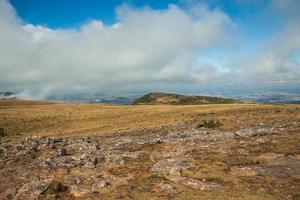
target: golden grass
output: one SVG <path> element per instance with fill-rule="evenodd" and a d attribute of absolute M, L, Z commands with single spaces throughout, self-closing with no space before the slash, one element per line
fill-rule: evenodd
<path fill-rule="evenodd" d="M 23 100 L 12 98 L 14 99 L 4 99 L 0 100 L 0 105 L 1 109 L 3 107 L 10 107 L 23 106 L 28 105 L 26 106 L 33 105 L 46 105 L 59 103 L 60 102 L 44 101 L 39 101 L 27 100 Z"/>
<path fill-rule="evenodd" d="M 229 104 L 207 105 L 183 106 L 153 105 L 126 106 L 114 105 L 87 104 L 63 104 L 33 105 L 26 105 L 20 104 L 17 106 L 4 106 L 0 104 L 0 127 L 4 128 L 6 133 L 11 137 L 27 136 L 34 135 L 62 135 L 67 136 L 81 134 L 91 134 L 95 133 L 99 134 L 108 132 L 127 131 L 142 128 L 151 128 L 177 124 L 193 120 L 202 114 L 210 114 L 234 111 L 284 108 L 284 105 L 271 105 L 249 104 Z M 296 106 L 288 106 L 291 107 L 298 107 Z"/>

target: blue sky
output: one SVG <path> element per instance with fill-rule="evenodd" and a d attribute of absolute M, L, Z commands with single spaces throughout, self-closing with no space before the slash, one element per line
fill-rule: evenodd
<path fill-rule="evenodd" d="M 0 32 L 0 88 L 16 90 L 43 98 L 57 91 L 61 93 L 94 92 L 109 90 L 168 90 L 172 91 L 180 88 L 184 90 L 202 91 L 210 87 L 223 89 L 275 88 L 298 88 L 300 81 L 300 38 L 300 1 L 294 0 L 150 0 L 91 0 L 87 1 L 61 0 L 0 0 L 0 26 L 4 31 Z"/>
<path fill-rule="evenodd" d="M 166 9 L 171 4 L 175 4 L 184 9 L 188 9 L 187 7 L 196 3 L 202 3 L 206 5 L 211 9 L 220 9 L 225 13 L 242 28 L 245 35 L 251 40 L 263 39 L 279 29 L 283 24 L 280 18 L 275 15 L 270 9 L 270 0 L 254 0 L 253 3 L 247 3 L 247 1 L 217 0 L 183 1 L 185 0 L 124 0 L 94 0 L 84 1 L 62 0 L 48 0 L 44 1 L 36 0 L 28 0 L 24 1 L 16 0 L 11 0 L 12 5 L 15 7 L 19 16 L 25 21 L 36 25 L 41 24 L 53 29 L 62 28 L 71 28 L 78 27 L 92 19 L 102 20 L 106 24 L 112 24 L 117 22 L 115 9 L 120 5 L 127 4 L 136 7 L 143 7 L 147 6 L 153 9 Z"/>
<path fill-rule="evenodd" d="M 36 0 L 28 0 L 24 1 L 16 0 L 11 0 L 11 3 L 17 11 L 19 16 L 24 20 L 34 24 L 48 24 L 46 25 L 52 28 L 72 27 L 85 22 L 86 20 L 93 19 L 100 19 L 108 24 L 116 22 L 115 15 L 115 8 L 123 4 L 128 4 L 135 7 L 143 7 L 148 6 L 154 9 L 166 9 L 169 4 L 175 4 L 184 8 L 195 3 L 201 3 L 207 5 L 212 9 L 216 8 L 220 9 L 230 16 L 233 19 L 239 21 L 250 21 L 254 16 L 263 12 L 269 12 L 270 0 L 239 1 L 225 0 L 224 1 L 214 0 L 207 1 L 203 0 L 195 1 L 173 0 L 161 0 L 157 1 L 149 0 L 109 0 L 111 1 L 103 0 L 75 1 L 69 0 L 48 0 L 44 1 Z M 273 22 L 274 18 L 272 18 Z"/>
<path fill-rule="evenodd" d="M 135 1 L 109 0 L 93 0 L 85 1 L 63 0 L 48 0 L 44 1 L 36 0 L 28 0 L 24 1 L 16 0 L 12 0 L 11 3 L 16 9 L 21 18 L 26 21 L 35 24 L 44 24 L 52 28 L 58 28 L 75 27 L 79 26 L 87 21 L 91 19 L 98 19 L 102 20 L 105 24 L 111 24 L 116 22 L 115 11 L 116 7 L 126 3 L 137 7 L 148 6 L 155 9 L 162 9 L 166 8 L 171 3 L 176 3 L 176 1 L 158 0 L 160 1 L 143 0 Z"/>
<path fill-rule="evenodd" d="M 281 28 L 284 24 L 283 20 L 275 14 L 275 10 L 270 10 L 270 0 L 238 1 L 226 0 L 222 1 L 218 0 L 205 0 L 195 1 L 173 0 L 117 0 L 94 0 L 84 1 L 62 0 L 48 0 L 44 1 L 36 0 L 28 0 L 24 1 L 16 0 L 11 0 L 12 5 L 14 6 L 19 16 L 26 22 L 38 25 L 43 25 L 53 29 L 66 28 L 77 28 L 90 20 L 95 19 L 103 21 L 106 24 L 113 24 L 117 22 L 116 15 L 116 8 L 121 5 L 128 4 L 134 7 L 143 7 L 147 6 L 153 9 L 166 9 L 171 4 L 175 4 L 185 9 L 189 6 L 199 2 L 209 6 L 210 9 L 220 9 L 229 16 L 239 27 L 243 36 L 243 47 L 245 51 L 252 51 L 265 39 L 269 37 Z"/>

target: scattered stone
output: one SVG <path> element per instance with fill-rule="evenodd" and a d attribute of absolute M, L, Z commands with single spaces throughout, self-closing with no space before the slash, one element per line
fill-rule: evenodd
<path fill-rule="evenodd" d="M 227 153 L 232 145 L 237 145 L 239 149 L 233 148 L 240 156 L 249 156 L 250 148 L 243 148 L 252 145 L 269 144 L 269 138 L 252 137 L 288 130 L 299 127 L 298 125 L 279 127 L 261 124 L 234 132 L 223 132 L 216 130 L 179 129 L 167 130 L 163 133 L 151 132 L 144 134 L 126 134 L 115 137 L 105 136 L 70 137 L 66 138 L 58 137 L 44 137 L 34 136 L 19 140 L 3 141 L 0 145 L 0 158 L 2 181 L 6 182 L 0 194 L 0 199 L 5 199 L 8 194 L 9 198 L 24 199 L 41 199 L 54 198 L 48 191 L 63 192 L 69 190 L 62 195 L 70 195 L 74 198 L 98 197 L 100 195 L 95 193 L 103 193 L 122 186 L 131 187 L 130 179 L 135 179 L 141 174 L 138 170 L 143 170 L 143 176 L 146 169 L 153 174 L 148 175 L 156 181 L 151 183 L 151 188 L 170 196 L 179 192 L 183 187 L 178 184 L 195 189 L 195 191 L 222 192 L 228 187 L 226 183 L 216 180 L 207 180 L 183 177 L 192 175 L 191 171 L 183 174 L 184 170 L 193 169 L 193 159 L 198 159 L 202 154 L 206 160 L 206 154 Z M 282 155 L 274 156 L 268 155 L 253 158 L 259 161 L 250 166 L 238 167 L 226 166 L 225 171 L 236 178 L 252 176 L 271 176 L 277 178 L 296 177 L 299 173 L 299 157 Z M 64 185 L 48 184 L 47 179 L 36 179 L 28 183 L 24 182 L 33 175 L 51 178 L 53 173 L 64 178 Z M 229 145 L 221 146 L 224 142 L 229 141 Z M 154 166 L 149 170 L 149 165 L 154 162 Z M 103 176 L 92 178 L 102 173 Z M 10 180 L 14 185 L 7 184 Z M 235 134 L 240 136 L 234 139 Z"/>
<path fill-rule="evenodd" d="M 80 160 L 74 159 L 74 156 L 58 156 L 53 158 L 53 162 L 51 161 L 49 166 L 57 167 L 58 165 L 58 167 L 69 168 L 73 167 L 78 166 L 81 164 Z"/>
<path fill-rule="evenodd" d="M 134 152 L 124 152 L 122 155 L 122 157 L 136 159 L 140 158 L 146 155 L 147 154 L 143 151 L 136 151 Z"/>
<path fill-rule="evenodd" d="M 256 145 L 265 144 L 266 142 L 261 138 L 258 139 L 252 144 Z"/>
<path fill-rule="evenodd" d="M 31 143 L 31 146 L 32 150 L 37 151 L 39 146 L 39 142 L 37 140 L 33 140 Z"/>
<path fill-rule="evenodd" d="M 67 146 L 66 147 L 67 151 L 69 152 L 73 152 L 74 154 L 79 153 L 86 153 L 90 152 L 89 153 L 97 151 L 100 148 L 99 145 L 94 143 L 89 142 L 85 141 L 87 140 L 81 141 L 82 140 L 75 142 Z"/>
<path fill-rule="evenodd" d="M 177 194 L 178 192 L 175 187 L 169 184 L 164 183 L 160 183 L 159 185 L 161 192 L 163 192 L 167 194 Z"/>
<path fill-rule="evenodd" d="M 54 164 L 52 159 L 46 159 L 45 163 L 44 161 L 44 166 L 47 167 L 52 167 Z"/>
<path fill-rule="evenodd" d="M 67 154 L 67 150 L 64 148 L 60 148 L 62 149 L 58 149 L 57 154 L 60 156 L 66 156 Z"/>
<path fill-rule="evenodd" d="M 117 154 L 107 154 L 109 155 L 105 155 L 105 158 L 106 162 L 119 165 L 123 165 L 125 161 L 124 160 L 122 156 Z"/>
<path fill-rule="evenodd" d="M 209 181 L 204 179 L 200 180 L 191 178 L 184 178 L 179 181 L 179 182 L 184 185 L 192 188 L 201 190 L 202 191 L 217 192 L 221 192 L 226 190 L 226 187 L 219 183 L 215 181 Z"/>
<path fill-rule="evenodd" d="M 245 129 L 233 132 L 235 136 L 244 137 L 249 137 L 262 136 L 270 134 L 274 134 L 282 131 L 286 129 L 285 128 L 279 127 L 270 127 L 259 125 L 260 126 L 249 128 L 250 129 Z"/>
<path fill-rule="evenodd" d="M 95 158 L 95 164 L 97 164 L 101 163 L 105 161 L 105 156 L 101 154 L 100 155 L 96 155 Z"/>
<path fill-rule="evenodd" d="M 126 139 L 123 139 L 120 141 L 114 144 L 114 149 L 121 149 L 129 146 L 134 142 L 133 139 L 129 138 L 124 138 Z"/>
<path fill-rule="evenodd" d="M 201 191 L 206 190 L 205 181 L 206 180 L 200 180 L 189 178 L 185 178 L 181 180 L 180 183 L 186 186 L 188 186 L 192 188 L 196 188 L 201 190 L 203 190 Z"/>
<path fill-rule="evenodd" d="M 162 144 L 163 142 L 164 141 L 160 138 L 157 138 L 156 141 L 157 144 Z"/>
<path fill-rule="evenodd" d="M 100 193 L 102 190 L 102 189 L 110 186 L 110 183 L 105 180 L 101 180 L 103 181 L 100 181 L 96 183 L 95 182 L 92 186 L 92 192 L 96 193 Z"/>
<path fill-rule="evenodd" d="M 85 165 L 85 164 L 88 160 L 88 155 L 85 153 L 82 154 L 74 156 L 72 156 L 72 158 L 74 162 L 74 164 L 80 166 Z"/>
<path fill-rule="evenodd" d="M 48 145 L 56 143 L 62 142 L 65 140 L 61 137 L 49 137 L 47 140 Z"/>
<path fill-rule="evenodd" d="M 250 176 L 254 176 L 258 174 L 255 171 L 249 167 L 232 167 L 231 170 L 231 174 L 235 176 L 239 176 L 243 177 L 243 176 L 247 177 Z"/>
<path fill-rule="evenodd" d="M 4 146 L 0 144 L 0 154 L 4 154 L 8 151 L 7 150 Z"/>
<path fill-rule="evenodd" d="M 193 166 L 191 163 L 185 160 L 181 159 L 176 159 L 170 158 L 172 159 L 161 160 L 154 165 L 151 169 L 151 172 L 155 172 L 162 175 L 169 176 L 181 176 L 181 171 L 184 170 L 192 168 Z"/>
<path fill-rule="evenodd" d="M 90 160 L 85 163 L 84 167 L 92 169 L 93 168 L 94 168 L 97 163 L 97 159 L 95 158 L 94 158 Z"/>

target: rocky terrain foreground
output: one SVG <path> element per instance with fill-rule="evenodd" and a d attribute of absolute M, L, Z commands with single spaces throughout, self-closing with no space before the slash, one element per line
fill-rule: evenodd
<path fill-rule="evenodd" d="M 126 131 L 107 134 L 99 134 L 64 136 L 34 136 L 3 140 L 0 146 L 0 199 L 149 199 L 277 199 L 300 199 L 300 131 L 299 108 L 284 110 L 260 110 L 258 115 L 265 116 L 273 116 L 272 120 L 268 118 L 254 123 L 244 124 L 239 128 L 226 131 L 215 126 L 208 126 L 204 123 L 196 125 L 188 122 L 154 128 L 140 128 L 133 131 Z M 226 112 L 225 115 L 235 116 L 233 121 L 240 124 L 239 120 L 245 120 L 236 113 Z M 244 111 L 241 116 L 248 112 L 255 115 L 255 111 Z"/>

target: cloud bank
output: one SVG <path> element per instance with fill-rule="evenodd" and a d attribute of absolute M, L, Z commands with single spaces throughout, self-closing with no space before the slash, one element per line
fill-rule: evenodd
<path fill-rule="evenodd" d="M 248 56 L 244 59 L 239 61 L 239 69 L 232 68 L 231 63 L 224 67 L 228 69 L 224 73 L 210 63 L 202 62 L 198 60 L 199 53 L 211 49 L 230 45 L 236 38 L 233 31 L 236 24 L 225 13 L 218 9 L 210 9 L 203 4 L 198 4 L 191 9 L 183 9 L 175 5 L 169 5 L 168 9 L 154 10 L 148 7 L 138 8 L 131 7 L 125 4 L 116 8 L 117 23 L 110 25 L 105 24 L 100 20 L 91 20 L 78 28 L 70 29 L 52 29 L 44 26 L 27 23 L 18 17 L 15 10 L 7 0 L 0 0 L 0 88 L 22 91 L 22 95 L 26 97 L 33 95 L 37 98 L 45 98 L 49 95 L 56 93 L 69 93 L 115 91 L 136 88 L 154 88 L 199 87 L 203 84 L 221 84 L 232 83 L 239 84 L 243 82 L 253 81 L 265 83 L 274 82 L 278 83 L 283 82 L 299 83 L 300 75 L 299 57 L 295 57 L 300 47 L 299 35 L 300 35 L 299 17 L 293 12 L 293 17 L 287 19 L 287 23 L 278 34 L 262 45 L 261 50 L 255 55 Z M 276 0 L 272 6 L 288 16 L 289 6 L 295 6 L 294 2 L 287 4 L 280 0 Z"/>
<path fill-rule="evenodd" d="M 93 20 L 76 29 L 59 29 L 55 30 L 42 26 L 25 23 L 17 17 L 15 10 L 7 1 L 0 1 L 0 67 L 1 71 L 0 78 L 0 86 L 5 87 L 15 87 L 38 92 L 43 96 L 54 91 L 99 91 L 107 89 L 133 85 L 139 85 L 188 82 L 201 82 L 211 77 L 210 73 L 213 69 L 206 71 L 201 70 L 201 66 L 195 66 L 195 60 L 199 49 L 209 48 L 217 45 L 226 39 L 226 32 L 231 23 L 230 19 L 225 14 L 218 10 L 208 10 L 204 5 L 196 12 L 188 13 L 173 4 L 164 10 L 154 10 L 147 8 L 137 9 L 124 5 L 117 8 L 118 23 L 111 25 L 105 25 L 99 20 Z"/>

